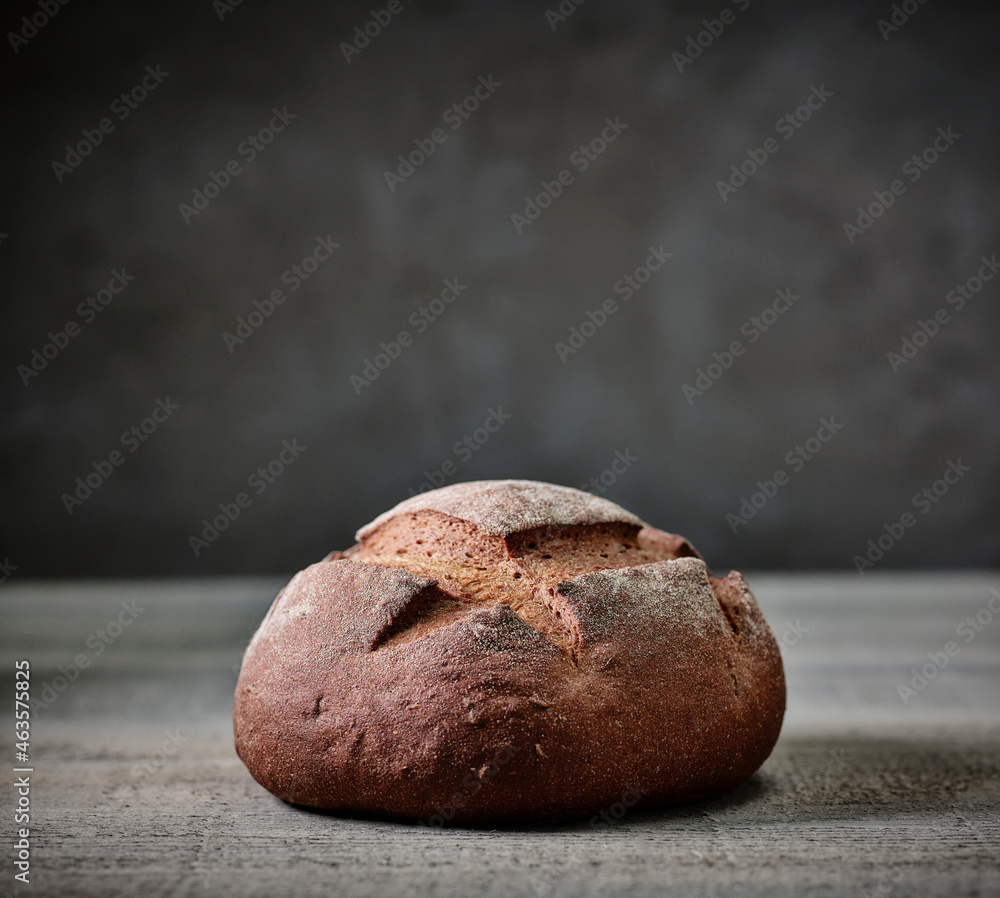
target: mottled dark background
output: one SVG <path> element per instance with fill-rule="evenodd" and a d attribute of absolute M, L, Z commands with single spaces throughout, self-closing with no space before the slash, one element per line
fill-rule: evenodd
<path fill-rule="evenodd" d="M 5 39 L 2 241 L 2 538 L 0 556 L 13 576 L 214 574 L 293 571 L 352 541 L 354 530 L 453 460 L 447 481 L 518 476 L 578 486 L 602 474 L 621 452 L 635 458 L 605 493 L 656 525 L 686 533 L 717 568 L 841 568 L 907 510 L 917 519 L 879 566 L 991 565 L 1000 562 L 999 280 L 991 282 L 898 372 L 886 358 L 1000 247 L 997 13 L 930 0 L 885 41 L 876 22 L 892 15 L 891 3 L 752 3 L 681 73 L 672 56 L 711 19 L 745 4 L 586 3 L 552 29 L 543 3 L 410 2 L 350 63 L 339 46 L 384 3 L 274 4 L 248 0 L 221 17 L 210 1 L 167 4 L 75 3 L 66 6 L 16 53 Z M 616 115 L 628 129 L 520 235 L 510 218 Z M 780 287 L 801 297 L 706 393 L 689 404 L 681 389 L 769 305 Z M 321 237 L 342 245 L 246 342 L 230 351 L 224 339 Z M 188 541 L 289 440 L 307 448 L 198 558 Z M 674 255 L 580 350 L 562 361 L 555 349 L 657 245 Z M 136 279 L 26 386 L 17 372 L 107 279 L 118 268 Z M 944 128 L 960 137 L 853 246 L 842 230 Z M 202 213 L 185 224 L 179 208 L 271 118 L 274 106 L 296 116 Z M 782 149 L 724 202 L 715 183 L 771 136 Z M 60 183 L 51 164 L 107 115 L 116 129 Z M 448 140 L 394 192 L 383 174 L 440 126 Z M 349 379 L 405 328 L 414 340 L 360 396 Z M 116 448 L 126 459 L 70 516 L 62 496 Z M 791 480 L 735 534 L 726 517 L 780 468 Z M 149 65 L 170 73 L 123 122 L 108 111 Z M 422 334 L 408 322 L 449 277 L 468 287 Z M 501 84 L 456 132 L 443 123 L 442 112 L 471 93 L 482 75 Z M 958 459 L 971 469 L 924 515 L 911 501 Z M 784 460 L 831 416 L 844 427 L 798 472 Z M 167 397 L 178 407 L 133 454 L 120 438 Z M 833 94 L 787 142 L 774 127 L 816 88 Z M 473 454 L 453 450 L 497 408 L 511 417 Z M 21 1 L 3 12 L 5 35 L 39 7 Z"/>

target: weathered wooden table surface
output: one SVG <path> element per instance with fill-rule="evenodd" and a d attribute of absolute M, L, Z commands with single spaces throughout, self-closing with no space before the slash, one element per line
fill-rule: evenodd
<path fill-rule="evenodd" d="M 772 757 L 749 783 L 720 799 L 627 815 L 610 823 L 539 824 L 513 828 L 431 828 L 378 819 L 350 819 L 296 809 L 272 797 L 251 779 L 232 748 L 230 713 L 238 659 L 280 584 L 269 579 L 49 584 L 11 581 L 0 587 L 4 684 L 3 869 L 0 896 L 414 896 L 769 895 L 999 895 L 1000 889 L 1000 615 L 999 574 L 747 575 L 784 649 L 790 703 L 782 736 Z M 30 886 L 14 880 L 14 671 L 15 659 L 30 659 L 33 697 L 49 703 L 33 714 L 31 736 Z M 927 664 L 926 686 L 912 675 Z M 898 685 L 915 688 L 904 704 Z"/>

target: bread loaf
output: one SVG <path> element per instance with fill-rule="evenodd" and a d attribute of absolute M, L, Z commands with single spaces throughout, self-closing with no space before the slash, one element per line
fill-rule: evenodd
<path fill-rule="evenodd" d="M 258 783 L 288 802 L 340 811 L 396 815 L 425 822 L 526 820 L 596 814 L 629 796 L 636 807 L 712 796 L 733 787 L 756 771 L 776 743 L 784 712 L 785 686 L 778 646 L 741 574 L 715 578 L 686 539 L 653 528 L 609 501 L 569 488 L 529 481 L 464 482 L 407 499 L 357 532 L 357 544 L 299 572 L 279 594 L 245 653 L 234 704 L 235 749 Z"/>

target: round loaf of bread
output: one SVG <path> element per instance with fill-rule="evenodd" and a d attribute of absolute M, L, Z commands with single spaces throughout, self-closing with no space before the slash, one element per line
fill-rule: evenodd
<path fill-rule="evenodd" d="M 752 775 L 768 756 L 778 737 L 785 706 L 784 676 L 778 646 L 741 574 L 715 578 L 686 539 L 650 527 L 617 505 L 581 491 L 530 480 L 465 482 L 412 497 L 360 529 L 355 545 L 299 572 L 277 597 L 245 653 L 234 703 L 235 748 L 255 780 L 287 802 L 345 812 L 397 815 L 431 824 L 536 819 L 597 814 L 604 810 L 694 799 L 722 793 Z"/>

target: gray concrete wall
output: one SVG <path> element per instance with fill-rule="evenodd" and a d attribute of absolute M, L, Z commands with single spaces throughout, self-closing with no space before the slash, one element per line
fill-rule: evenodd
<path fill-rule="evenodd" d="M 928 2 L 884 39 L 877 22 L 892 15 L 891 4 L 584 4 L 559 22 L 540 4 L 409 3 L 349 62 L 343 47 L 374 5 L 240 4 L 221 18 L 207 1 L 149 8 L 123 4 L 68 5 L 9 57 L 0 268 L 5 295 L 0 450 L 5 478 L 1 552 L 20 576 L 291 571 L 351 542 L 354 529 L 426 482 L 519 476 L 579 486 L 606 472 L 607 495 L 659 526 L 687 534 L 716 567 L 843 567 L 907 513 L 878 567 L 996 564 L 1000 558 L 997 280 L 973 294 L 982 260 L 1000 252 L 995 41 L 998 14 Z M 243 491 L 250 505 L 196 556 L 188 538 Z M 282 275 L 313 251 L 320 237 L 340 245 L 296 291 Z M 224 337 L 280 287 L 286 299 L 241 345 Z M 117 449 L 123 462 L 79 505 L 62 498 Z M 646 262 L 651 246 L 671 255 L 626 302 L 614 285 Z M 180 209 L 232 160 L 236 173 L 197 216 Z M 404 330 L 411 340 L 370 385 L 351 383 Z M 121 270 L 135 278 L 99 313 L 77 308 Z M 272 483 L 249 479 L 288 442 L 306 447 Z M 40 372 L 22 370 L 69 321 L 80 329 Z M 907 361 L 890 359 L 939 310 L 949 320 Z M 400 181 L 385 175 L 440 127 L 433 154 Z M 253 160 L 244 140 L 270 124 L 274 107 L 293 116 Z M 560 195 L 527 224 L 511 218 L 564 172 Z M 109 134 L 70 171 L 66 151 L 105 118 Z M 167 398 L 176 407 L 143 442 L 122 437 Z M 678 57 L 708 19 L 724 27 L 688 64 Z M 859 213 L 897 181 L 892 206 L 857 233 Z M 121 101 L 148 73 L 161 71 L 135 109 Z M 493 79 L 468 117 L 445 112 Z M 509 415 L 481 447 L 475 440 L 493 409 Z M 463 285 L 454 303 L 432 306 L 448 278 Z M 617 309 L 581 343 L 572 328 L 588 332 L 609 298 Z M 752 168 L 747 152 L 768 160 L 741 184 L 730 166 Z M 3 20 L 7 32 L 38 8 L 22 3 Z M 709 367 L 737 341 L 743 350 L 727 369 Z M 780 289 L 797 297 L 771 311 Z M 744 513 L 761 480 L 755 516 Z"/>

